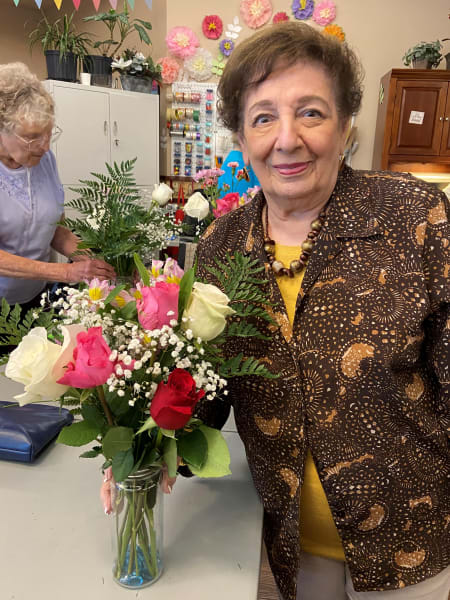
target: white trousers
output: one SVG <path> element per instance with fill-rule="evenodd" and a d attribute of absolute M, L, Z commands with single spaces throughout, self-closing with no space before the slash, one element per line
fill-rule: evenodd
<path fill-rule="evenodd" d="M 399 589 L 386 591 L 355 592 L 348 568 L 344 562 L 302 553 L 301 560 L 301 565 L 298 575 L 297 600 L 450 600 L 450 567 L 433 577 L 414 585 Z"/>

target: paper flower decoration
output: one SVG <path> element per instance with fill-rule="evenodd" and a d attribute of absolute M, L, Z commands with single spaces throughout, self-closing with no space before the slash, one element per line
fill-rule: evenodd
<path fill-rule="evenodd" d="M 275 23 L 284 22 L 289 20 L 289 17 L 286 12 L 278 12 L 274 15 L 273 19 L 273 23 Z"/>
<path fill-rule="evenodd" d="M 162 68 L 161 74 L 163 83 L 171 84 L 176 81 L 179 73 L 180 67 L 179 63 L 174 59 L 170 57 L 164 57 L 157 60 L 157 64 L 160 64 Z"/>
<path fill-rule="evenodd" d="M 234 42 L 230 39 L 226 39 L 225 37 L 220 43 L 220 51 L 221 51 L 223 55 L 228 57 L 230 55 L 234 48 Z"/>
<path fill-rule="evenodd" d="M 335 24 L 330 24 L 325 27 L 322 31 L 323 34 L 327 35 L 331 35 L 337 37 L 341 42 L 345 41 L 345 34 L 342 28 L 339 26 Z"/>
<path fill-rule="evenodd" d="M 209 39 L 218 39 L 222 35 L 223 27 L 223 23 L 219 16 L 215 15 L 210 15 L 204 17 L 202 24 L 202 30 L 204 35 Z"/>
<path fill-rule="evenodd" d="M 237 39 L 242 29 L 242 28 L 239 23 L 239 18 L 240 17 L 236 16 L 233 19 L 233 23 L 227 25 L 227 29 L 225 33 L 225 36 L 230 39 Z"/>
<path fill-rule="evenodd" d="M 241 0 L 240 10 L 243 20 L 250 28 L 254 29 L 258 28 L 267 23 L 271 16 L 272 12 L 272 5 L 270 0 Z"/>
<path fill-rule="evenodd" d="M 170 52 L 176 57 L 184 59 L 194 55 L 199 44 L 199 40 L 195 34 L 190 28 L 182 26 L 178 26 L 171 29 L 166 36 L 166 43 Z"/>
<path fill-rule="evenodd" d="M 193 79 L 197 81 L 203 81 L 209 79 L 212 73 L 212 64 L 213 58 L 210 52 L 203 48 L 198 48 L 195 55 L 185 60 L 184 67 L 185 72 Z"/>
<path fill-rule="evenodd" d="M 334 2 L 327 0 L 318 3 L 315 7 L 313 14 L 313 19 L 318 25 L 325 26 L 329 24 L 335 19 L 336 15 L 336 8 Z"/>
<path fill-rule="evenodd" d="M 225 57 L 221 54 L 220 54 L 213 60 L 212 65 L 212 73 L 217 76 L 220 77 L 222 76 L 225 65 Z"/>
<path fill-rule="evenodd" d="M 312 16 L 314 9 L 314 0 L 293 0 L 292 5 L 292 11 L 295 18 L 299 20 L 304 20 L 308 19 Z"/>

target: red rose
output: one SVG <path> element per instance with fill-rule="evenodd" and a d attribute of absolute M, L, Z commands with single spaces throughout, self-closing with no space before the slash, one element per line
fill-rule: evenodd
<path fill-rule="evenodd" d="M 177 368 L 169 375 L 167 384 L 160 382 L 151 403 L 150 410 L 150 414 L 160 428 L 173 430 L 183 428 L 191 417 L 196 404 L 205 394 L 204 390 L 196 391 L 196 385 L 195 381 L 189 373 L 183 369 Z"/>

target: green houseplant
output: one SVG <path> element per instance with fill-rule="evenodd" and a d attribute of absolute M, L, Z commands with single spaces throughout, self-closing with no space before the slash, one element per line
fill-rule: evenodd
<path fill-rule="evenodd" d="M 85 32 L 77 32 L 73 22 L 74 12 L 70 15 L 66 14 L 52 22 L 50 22 L 44 13 L 43 16 L 29 36 L 29 42 L 30 50 L 39 43 L 46 58 L 48 78 L 69 81 L 76 81 L 77 75 L 77 66 L 78 60 L 82 60 L 87 54 L 91 40 Z"/>
<path fill-rule="evenodd" d="M 404 65 L 408 66 L 412 65 L 413 68 L 424 68 L 429 69 L 438 66 L 442 59 L 441 48 L 442 50 L 442 43 L 437 39 L 436 42 L 420 42 L 408 50 L 403 57 L 403 61 Z"/>
<path fill-rule="evenodd" d="M 135 18 L 130 18 L 128 7 L 125 0 L 122 13 L 112 9 L 106 12 L 93 15 L 84 18 L 84 22 L 99 22 L 104 23 L 108 30 L 108 37 L 104 40 L 96 41 L 91 45 L 94 49 L 99 50 L 100 54 L 88 55 L 84 61 L 84 69 L 92 74 L 93 83 L 101 85 L 111 85 L 111 64 L 114 56 L 117 55 L 127 37 L 134 32 L 138 34 L 141 41 L 151 46 L 151 41 L 147 32 L 152 29 L 151 24 L 147 21 Z"/>

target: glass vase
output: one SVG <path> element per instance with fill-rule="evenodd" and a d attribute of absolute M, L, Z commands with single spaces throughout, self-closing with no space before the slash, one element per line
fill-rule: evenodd
<path fill-rule="evenodd" d="M 115 497 L 113 503 L 115 513 L 113 539 L 114 562 L 113 569 L 113 578 L 120 585 L 127 588 L 138 589 L 151 585 L 160 577 L 163 569 L 162 555 L 163 533 L 162 527 L 163 521 L 163 495 L 160 489 L 159 482 L 160 470 L 142 469 L 116 485 Z"/>

